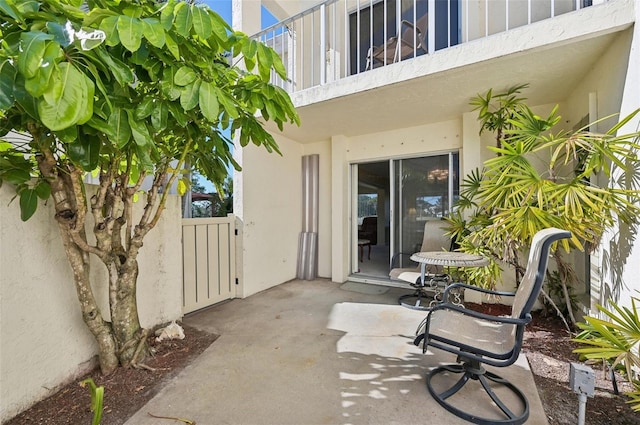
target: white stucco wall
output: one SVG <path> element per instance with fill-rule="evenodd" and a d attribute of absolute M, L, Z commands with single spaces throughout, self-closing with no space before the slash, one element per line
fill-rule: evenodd
<path fill-rule="evenodd" d="M 95 364 L 92 360 L 97 352 L 93 338 L 82 320 L 70 269 L 61 243 L 50 203 L 47 207 L 41 203 L 35 215 L 26 224 L 21 221 L 17 199 L 9 205 L 13 193 L 7 184 L 0 188 L 0 342 L 0 421 L 8 419 L 49 394 L 57 387 L 89 369 Z M 151 231 L 140 254 L 139 260 L 138 299 L 140 317 L 143 327 L 149 327 L 182 317 L 182 287 L 180 205 L 178 197 L 171 197 L 157 228 Z M 94 290 L 105 305 L 107 297 L 106 278 L 97 262 L 93 262 Z"/>
<path fill-rule="evenodd" d="M 569 14 L 540 22 L 534 27 L 520 29 L 469 43 L 467 50 L 460 46 L 449 53 L 410 61 L 403 66 L 375 71 L 379 78 L 353 78 L 295 93 L 292 98 L 298 106 L 317 105 L 312 110 L 323 132 L 311 124 L 307 133 L 300 136 L 306 144 L 296 146 L 306 154 L 320 153 L 321 189 L 319 275 L 328 272 L 334 281 L 344 282 L 349 274 L 350 194 L 350 164 L 375 160 L 425 155 L 460 148 L 462 176 L 479 166 L 493 154 L 485 146 L 494 143 L 493 135 L 486 133 L 479 137 L 476 114 L 472 112 L 462 113 L 458 119 L 429 125 L 396 129 L 387 132 L 346 137 L 345 133 L 354 132 L 353 127 L 369 132 L 375 130 L 355 125 L 363 121 L 354 119 L 346 106 L 335 103 L 330 105 L 348 117 L 348 129 L 327 117 L 322 101 L 345 96 L 345 105 L 349 105 L 349 95 L 374 90 L 381 92 L 380 102 L 384 102 L 384 88 L 388 83 L 407 81 L 416 76 L 448 70 L 514 53 L 513 46 L 524 52 L 528 49 L 545 49 L 560 39 L 568 41 L 624 28 L 634 20 L 627 11 L 634 10 L 636 21 L 639 13 L 630 1 L 608 2 L 601 7 L 587 8 L 578 14 Z M 594 55 L 590 71 L 567 99 L 566 93 L 555 100 L 553 92 L 537 98 L 561 104 L 563 119 L 569 130 L 589 111 L 589 99 L 595 94 L 598 117 L 619 111 L 627 113 L 639 106 L 638 81 L 640 73 L 637 48 L 637 28 L 623 31 L 603 56 Z M 484 75 L 475 75 L 472 80 L 479 93 L 489 88 L 502 89 Z M 484 35 L 484 3 L 480 1 L 480 9 L 470 11 L 470 16 L 478 25 L 471 24 L 470 32 L 480 26 Z M 539 72 L 536 81 L 518 81 L 532 84 L 537 93 L 546 89 L 545 81 L 551 69 Z M 524 24 L 523 9 L 511 8 L 510 28 Z M 532 20 L 543 19 L 549 12 L 548 7 L 535 3 L 532 10 Z M 626 274 L 631 266 L 640 264 L 638 250 L 630 250 L 628 257 L 631 262 L 619 275 Z M 557 14 L 570 10 L 575 2 L 571 0 L 556 1 Z M 304 2 L 268 2 L 286 4 L 288 15 Z M 491 16 L 504 16 L 500 5 L 491 5 L 497 12 Z M 512 75 L 518 73 L 518 62 L 514 56 Z M 298 169 L 287 178 L 299 181 Z M 319 138 L 330 137 L 329 141 L 312 141 L 315 134 Z M 582 24 L 578 25 L 572 20 L 574 15 L 582 18 Z M 300 215 L 297 205 L 289 217 Z M 610 127 L 611 121 L 602 124 L 602 129 Z M 250 270 L 254 266 L 246 264 L 243 270 Z M 634 130 L 635 121 L 626 130 Z M 447 87 L 454 94 L 456 87 Z M 633 291 L 628 284 L 625 291 Z M 491 32 L 505 28 L 492 28 Z M 328 135 L 326 129 L 335 131 Z M 393 90 L 401 90 L 399 84 Z M 329 206 L 323 201 L 327 197 Z M 305 129 L 304 119 L 301 130 Z"/>
<path fill-rule="evenodd" d="M 630 48 L 629 59 L 626 75 L 620 113 L 624 116 L 639 108 L 640 108 L 640 26 L 636 24 L 633 29 L 633 34 Z M 620 304 L 631 307 L 631 297 L 639 297 L 640 283 L 638 280 L 638 274 L 640 270 L 640 242 L 636 236 L 634 243 L 630 248 L 626 262 L 626 266 L 622 273 L 622 281 L 626 283 L 622 289 L 619 300 Z M 640 128 L 640 117 L 636 116 L 635 119 L 628 123 L 620 132 L 624 134 L 629 132 L 636 131 Z M 636 23 L 640 21 L 640 7 L 636 7 Z M 635 234 L 637 236 L 637 226 Z"/>
<path fill-rule="evenodd" d="M 242 262 L 237 265 L 241 270 L 240 279 L 239 297 L 245 297 L 295 278 L 299 234 L 302 229 L 302 194 L 301 163 L 304 150 L 301 144 L 280 136 L 275 138 L 283 155 L 268 153 L 264 148 L 251 145 L 241 149 L 236 149 L 235 155 L 243 169 L 234 176 L 234 212 L 242 222 Z"/>
<path fill-rule="evenodd" d="M 331 279 L 336 282 L 343 282 L 347 280 L 349 273 L 349 265 L 350 217 L 349 198 L 351 181 L 350 176 L 350 164 L 380 159 L 398 158 L 433 154 L 439 152 L 446 152 L 462 148 L 462 120 L 452 120 L 446 122 L 408 128 L 403 128 L 392 131 L 364 135 L 348 138 L 344 136 L 335 136 L 332 141 L 331 158 L 332 169 L 331 220 L 332 226 Z"/>

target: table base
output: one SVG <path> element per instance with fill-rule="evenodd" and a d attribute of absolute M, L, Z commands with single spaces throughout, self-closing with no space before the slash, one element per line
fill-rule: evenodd
<path fill-rule="evenodd" d="M 400 305 L 412 309 L 425 311 L 430 309 L 443 301 L 443 294 L 446 287 L 453 283 L 450 275 L 437 275 L 425 281 L 424 285 L 420 284 L 420 279 L 415 283 L 410 284 L 415 288 L 415 292 L 411 294 L 406 294 L 399 297 L 398 301 Z M 464 307 L 463 296 L 462 292 L 457 288 L 449 292 L 450 299 L 447 301 L 453 304 Z"/>

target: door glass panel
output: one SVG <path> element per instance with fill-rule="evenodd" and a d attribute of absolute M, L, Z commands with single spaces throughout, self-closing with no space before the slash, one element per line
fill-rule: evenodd
<path fill-rule="evenodd" d="M 459 196 L 458 167 L 458 153 L 398 160 L 394 161 L 394 177 L 396 198 L 394 202 L 394 244 L 395 252 L 412 253 L 419 251 L 422 243 L 425 223 L 428 220 L 438 220 L 448 216 L 450 212 L 452 204 Z"/>
<path fill-rule="evenodd" d="M 389 259 L 389 226 L 390 196 L 389 171 L 390 161 L 386 161 L 357 164 L 357 201 L 354 206 L 357 210 L 356 222 L 358 227 L 357 232 L 357 243 L 352 244 L 353 249 L 357 250 L 356 255 L 352 255 L 352 270 L 356 273 L 367 276 L 384 278 L 388 277 Z"/>

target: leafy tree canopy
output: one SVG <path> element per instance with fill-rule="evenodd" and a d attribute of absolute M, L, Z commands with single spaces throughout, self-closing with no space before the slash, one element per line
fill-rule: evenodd
<path fill-rule="evenodd" d="M 2 40 L 0 51 L 0 102 L 2 135 L 12 130 L 30 134 L 34 140 L 27 145 L 2 144 L 0 178 L 19 186 L 23 219 L 29 218 L 35 210 L 37 197 L 46 198 L 49 192 L 47 178 L 42 178 L 35 185 L 29 182 L 35 163 L 31 157 L 24 158 L 23 153 L 50 152 L 57 159 L 84 171 L 127 169 L 130 182 L 135 184 L 141 177 L 165 168 L 170 161 L 177 160 L 190 164 L 218 186 L 224 179 L 228 162 L 238 169 L 231 156 L 230 142 L 220 130 L 230 128 L 233 134 L 239 132 L 242 146 L 252 143 L 277 151 L 277 145 L 255 116 L 258 111 L 266 119 L 272 119 L 281 127 L 286 121 L 297 122 L 297 117 L 286 93 L 268 83 L 273 69 L 284 79 L 285 71 L 280 59 L 273 50 L 232 30 L 219 15 L 205 7 L 173 0 L 163 3 L 148 1 L 22 1 L 0 0 L 0 10 L 4 23 L 0 28 Z M 257 76 L 230 65 L 241 56 L 246 70 L 258 70 Z"/>
<path fill-rule="evenodd" d="M 22 219 L 27 220 L 36 212 L 38 200 L 52 198 L 65 252 L 70 262 L 84 320 L 98 342 L 102 370 L 109 373 L 119 364 L 136 365 L 145 355 L 145 334 L 138 322 L 136 302 L 137 256 L 145 235 L 157 224 L 171 187 L 179 179 L 186 179 L 185 163 L 221 188 L 229 164 L 239 170 L 231 155 L 232 142 L 222 132 L 227 130 L 245 146 L 251 143 L 279 152 L 273 137 L 263 129 L 263 120 L 273 120 L 282 130 L 284 123 L 298 123 L 298 117 L 287 93 L 269 83 L 273 73 L 286 79 L 284 66 L 274 50 L 233 30 L 215 13 L 205 6 L 173 0 L 158 2 L 150 0 L 0 0 L 0 137 L 0 182 L 12 183 L 19 197 Z M 108 272 L 110 320 L 105 320 L 94 299 L 90 281 L 88 253 L 97 256 Z M 86 215 L 92 215 L 95 244 L 87 241 Z M 83 182 L 90 171 L 99 184 L 90 191 Z M 132 208 L 139 193 L 144 194 L 140 210 Z"/>

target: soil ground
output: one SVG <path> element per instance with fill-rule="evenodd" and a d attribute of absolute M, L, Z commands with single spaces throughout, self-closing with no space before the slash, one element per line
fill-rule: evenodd
<path fill-rule="evenodd" d="M 91 399 L 88 387 L 81 387 L 80 382 L 91 376 L 97 386 L 104 386 L 104 407 L 101 425 L 120 425 L 141 408 L 163 387 L 166 382 L 177 374 L 216 340 L 218 336 L 201 331 L 182 324 L 186 338 L 156 342 L 154 336 L 150 336 L 148 341 L 155 354 L 144 363 L 154 370 L 126 368 L 120 368 L 114 373 L 105 377 L 97 370 L 70 383 L 48 398 L 38 403 L 6 423 L 6 425 L 78 425 L 91 424 L 93 415 L 90 409 Z"/>
<path fill-rule="evenodd" d="M 218 337 L 183 325 L 186 336 L 184 340 L 173 340 L 157 343 L 150 337 L 150 343 L 157 352 L 146 364 L 155 370 L 122 369 L 105 378 L 97 371 L 86 376 L 93 378 L 96 384 L 105 387 L 104 411 L 102 425 L 121 425 L 160 390 L 170 378 L 176 375 L 212 343 Z M 526 354 L 550 425 L 573 425 L 578 423 L 578 397 L 568 387 L 569 363 L 578 361 L 578 356 L 572 352 L 576 345 L 560 320 L 554 317 L 545 317 L 536 313 L 533 321 L 527 328 L 523 350 Z M 37 424 L 64 425 L 91 424 L 90 392 L 78 384 L 86 377 L 82 377 L 60 389 L 57 393 L 41 402 L 9 421 L 5 425 L 33 425 Z M 589 398 L 586 405 L 586 425 L 640 425 L 640 415 L 633 412 L 627 404 L 624 396 L 614 394 L 612 381 L 605 379 L 601 370 L 596 370 L 596 393 L 594 398 Z M 481 307 L 473 304 L 468 307 L 492 314 L 504 314 L 499 306 L 485 304 Z M 631 386 L 618 375 L 617 381 L 620 392 L 631 391 Z"/>

